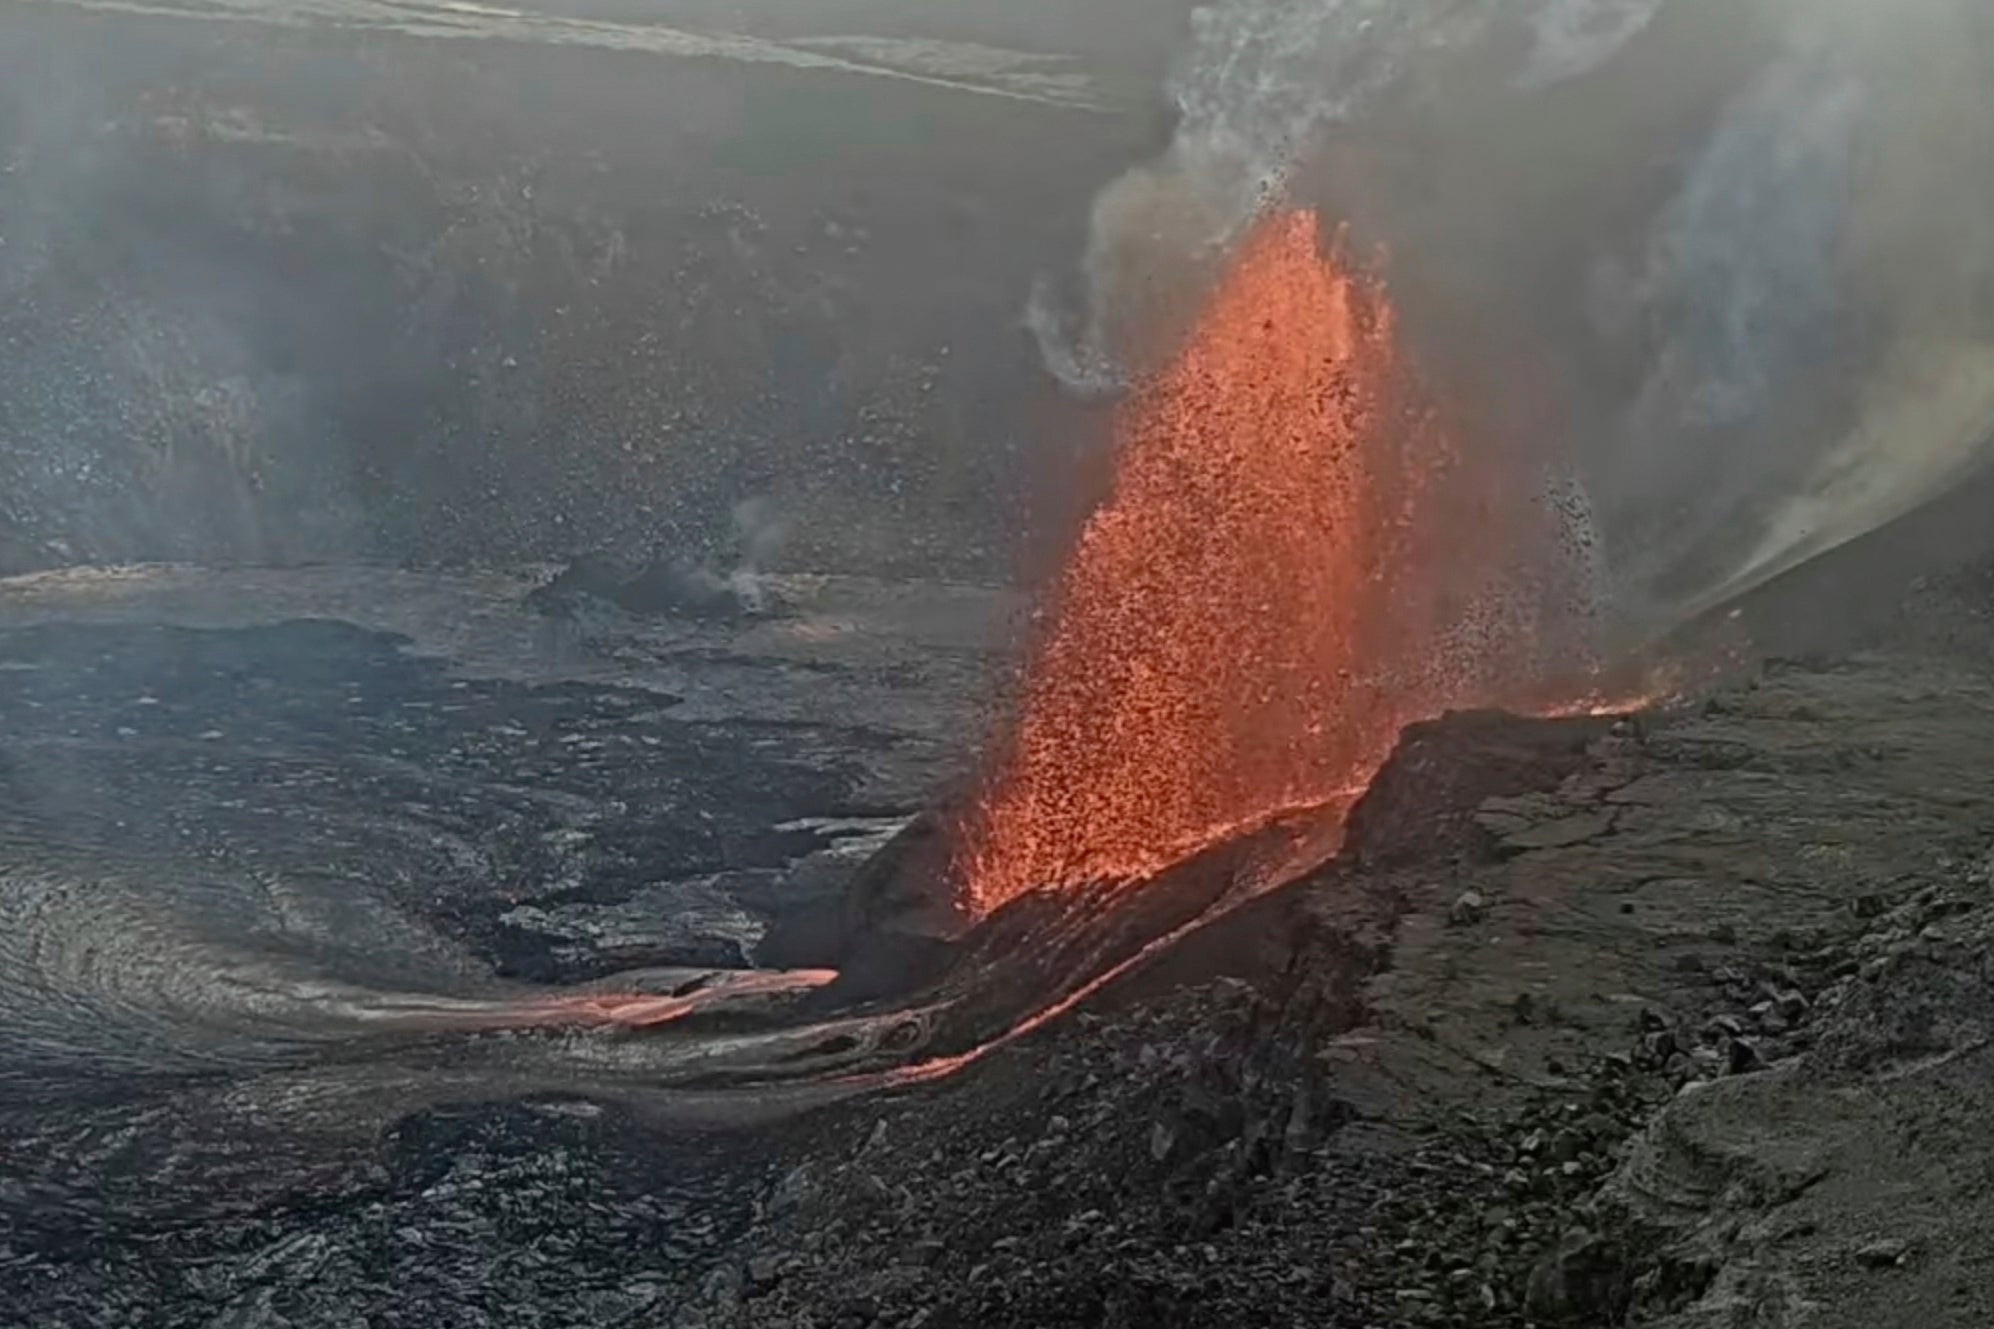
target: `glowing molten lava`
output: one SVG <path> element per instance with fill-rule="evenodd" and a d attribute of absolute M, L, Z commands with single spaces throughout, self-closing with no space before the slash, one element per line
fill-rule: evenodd
<path fill-rule="evenodd" d="M 1531 636 L 1533 615 L 1489 571 L 1508 562 L 1509 510 L 1464 471 L 1412 390 L 1395 345 L 1394 313 L 1381 284 L 1320 249 L 1316 216 L 1298 210 L 1263 221 L 1178 356 L 1128 402 L 1119 424 L 1113 491 L 1083 528 L 1053 595 L 1027 676 L 1021 712 L 965 829 L 957 865 L 971 911 L 982 915 L 1033 889 L 1147 877 L 1215 840 L 1298 809 L 1344 803 L 1370 781 L 1404 725 L 1466 701 L 1492 701 L 1513 642 Z"/>

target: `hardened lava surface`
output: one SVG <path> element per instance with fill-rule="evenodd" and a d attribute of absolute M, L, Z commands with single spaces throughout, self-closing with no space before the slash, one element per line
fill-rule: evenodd
<path fill-rule="evenodd" d="M 865 1105 L 833 1137 L 790 1152 L 737 1265 L 673 1326 L 921 1325 L 928 1329 L 1490 1326 L 1982 1325 L 1994 1307 L 1984 1256 L 1994 1217 L 1983 1190 L 1994 998 L 1985 945 L 1994 931 L 1994 788 L 1980 754 L 1994 737 L 1994 687 L 1983 658 L 1899 653 L 1774 667 L 1692 705 L 1615 724 L 1453 716 L 1409 733 L 1354 819 L 1343 859 L 1227 920 L 1083 1014 L 919 1096 Z"/>
<path fill-rule="evenodd" d="M 620 1095 L 457 1093 L 447 1057 L 427 1067 L 442 1094 L 343 1131 L 336 1113 L 235 1112 L 286 1071 L 173 1066 L 95 1079 L 5 1079 L 7 1169 L 0 1177 L 0 1324 L 46 1325 L 954 1327 L 1635 1325 L 1708 1329 L 1745 1303 L 1768 1325 L 1985 1324 L 1989 1308 L 1979 1262 L 1994 1222 L 1975 1186 L 1988 1103 L 1990 874 L 1994 697 L 1977 637 L 1899 628 L 1896 654 L 1773 668 L 1691 704 L 1626 721 L 1453 716 L 1415 729 L 1354 812 L 1339 860 L 1201 932 L 1061 1019 L 935 1082 L 729 1133 L 689 1130 Z M 315 627 L 310 660 L 429 672 L 362 632 L 344 647 Z M 120 709 L 103 717 L 104 745 L 143 741 L 150 704 L 124 710 L 133 677 L 109 668 Z M 496 953 L 469 932 L 425 924 L 459 950 L 477 984 Z M 1984 611 L 1931 584 L 1919 600 L 1952 626 Z M 348 1047 L 320 1069 L 360 1076 L 380 1049 Z M 50 741 L 85 727 L 81 708 L 37 731 Z M 13 796 L 47 800 L 13 760 Z M 78 861 L 39 830 L 44 865 Z M 9 686 L 33 676 L 14 637 Z M 118 659 L 117 632 L 88 638 L 97 655 Z M 204 1134 L 219 1119 L 238 1129 L 219 1151 Z M 388 690 L 360 709 L 379 724 Z"/>
<path fill-rule="evenodd" d="M 836 964 L 845 880 L 917 810 L 974 720 L 951 708 L 976 695 L 1000 598 L 970 588 L 786 581 L 781 614 L 726 624 L 540 614 L 523 603 L 534 578 L 441 578 L 363 568 L 260 572 L 151 567 L 53 574 L 0 583 L 0 1318 L 0 1325 L 613 1324 L 678 1294 L 742 1228 L 740 1182 L 766 1147 L 744 1137 L 701 1136 L 644 1111 L 646 1031 L 584 1028 L 604 976 L 639 970 L 660 1004 L 712 984 L 705 971 Z"/>

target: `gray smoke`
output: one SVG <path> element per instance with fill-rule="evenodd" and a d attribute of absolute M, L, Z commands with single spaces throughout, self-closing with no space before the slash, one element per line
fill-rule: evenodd
<path fill-rule="evenodd" d="M 1982 465 L 1994 425 L 1994 244 L 1983 224 L 1994 196 L 1994 10 L 1974 0 L 1498 0 L 1217 0 L 1199 11 L 1170 91 L 1180 117 L 1170 147 L 1101 192 L 1071 302 L 1042 286 L 1030 314 L 1051 370 L 1078 391 L 1109 392 L 1169 348 L 1231 246 L 1273 195 L 1315 205 L 1391 247 L 1391 279 L 1409 305 L 1408 338 L 1448 391 L 1465 397 L 1505 379 L 1495 411 L 1530 420 L 1534 437 L 1516 461 L 1582 482 L 1616 616 L 1637 635 L 1665 630 L 1930 501 Z"/>
<path fill-rule="evenodd" d="M 1192 12 L 1190 45 L 1174 69 L 1167 92 L 1179 116 L 1172 143 L 1158 160 L 1135 168 L 1101 192 L 1093 209 L 1078 309 L 1060 306 L 1050 282 L 1036 289 L 1026 315 L 1052 373 L 1077 393 L 1097 395 L 1120 388 L 1131 368 L 1155 353 L 1241 232 L 1332 129 L 1359 119 L 1421 57 L 1472 46 L 1499 24 L 1500 8 L 1446 0 L 1219 0 Z M 1518 14 L 1534 26 L 1534 42 L 1519 81 L 1538 88 L 1592 71 L 1647 24 L 1662 0 L 1526 0 Z"/>
<path fill-rule="evenodd" d="M 1843 1 L 1790 10 L 1786 53 L 1716 134 L 1689 187 L 1761 202 L 1756 220 L 1764 252 L 1753 266 L 1764 305 L 1785 302 L 1739 362 L 1754 365 L 1763 382 L 1759 408 L 1746 415 L 1736 454 L 1700 469 L 1750 538 L 1708 578 L 1682 587 L 1686 610 L 1711 607 L 1896 518 L 1945 492 L 1985 462 L 1994 428 L 1994 245 L 1982 223 L 1994 201 L 1994 151 L 1985 128 L 1994 123 L 1989 12 L 1968 0 L 1919 0 L 1887 6 Z M 1722 164 L 1726 136 L 1756 134 L 1764 144 L 1750 159 Z M 1776 202 L 1764 182 L 1769 171 L 1789 185 Z"/>
<path fill-rule="evenodd" d="M 1534 89 L 1593 72 L 1611 59 L 1620 49 L 1651 23 L 1664 0 L 1558 0 L 1540 5 L 1528 16 L 1534 40 L 1529 62 L 1517 80 L 1520 87 Z"/>
<path fill-rule="evenodd" d="M 1389 85 L 1413 50 L 1469 38 L 1484 22 L 1441 0 L 1314 0 L 1294 5 L 1265 0 L 1224 0 L 1193 11 L 1191 46 L 1173 72 L 1168 92 L 1180 117 L 1173 140 L 1161 159 L 1135 168 L 1101 192 L 1092 209 L 1089 243 L 1082 263 L 1082 309 L 1059 311 L 1047 285 L 1037 290 L 1027 315 L 1051 370 L 1071 389 L 1091 396 L 1113 391 L 1166 341 L 1232 243 L 1325 129 L 1358 113 L 1372 95 Z"/>
<path fill-rule="evenodd" d="M 1602 337 L 1623 337 L 1636 328 L 1648 334 L 1647 374 L 1602 458 L 1591 469 L 1614 500 L 1611 524 L 1630 534 L 1639 565 L 1622 569 L 1629 586 L 1666 586 L 1682 568 L 1708 562 L 1741 515 L 1736 508 L 1800 483 L 1810 449 L 1797 434 L 1741 448 L 1745 435 L 1778 410 L 1785 387 L 1845 354 L 1845 299 L 1836 280 L 1840 239 L 1852 183 L 1854 138 L 1865 100 L 1863 85 L 1835 61 L 1787 58 L 1772 66 L 1735 100 L 1687 172 L 1681 191 L 1655 222 L 1631 279 L 1604 264 L 1595 279 L 1595 312 Z"/>

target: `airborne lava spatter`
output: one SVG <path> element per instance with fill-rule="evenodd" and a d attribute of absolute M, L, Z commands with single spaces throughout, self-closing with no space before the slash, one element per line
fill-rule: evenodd
<path fill-rule="evenodd" d="M 957 865 L 969 909 L 980 916 L 1033 889 L 1146 877 L 1221 837 L 1296 809 L 1341 802 L 1368 783 L 1405 724 L 1464 701 L 1489 702 L 1481 683 L 1531 616 L 1483 593 L 1505 560 L 1508 519 L 1486 494 L 1463 506 L 1452 453 L 1400 364 L 1392 308 L 1381 284 L 1320 247 L 1314 214 L 1290 210 L 1262 221 L 1177 357 L 1129 401 L 1120 422 L 1112 493 L 1084 526 L 1053 594 L 1047 632 L 1030 661 L 1020 716 L 964 829 Z"/>

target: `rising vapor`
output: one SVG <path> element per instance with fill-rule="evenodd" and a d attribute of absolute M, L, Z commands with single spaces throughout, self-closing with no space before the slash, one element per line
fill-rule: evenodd
<path fill-rule="evenodd" d="M 1512 0 L 1482 7 L 1435 0 L 1220 0 L 1199 10 L 1170 90 L 1179 120 L 1168 148 L 1102 190 L 1068 304 L 1041 288 L 1030 314 L 1050 368 L 1077 392 L 1111 392 L 1166 354 L 1224 258 L 1273 195 L 1320 206 L 1389 248 L 1392 283 L 1409 293 L 1412 340 L 1470 418 L 1528 419 L 1530 439 L 1470 437 L 1581 489 L 1601 550 L 1600 583 L 1620 628 L 1641 640 L 1722 604 L 1941 495 L 1984 463 L 1994 425 L 1994 246 L 1982 222 L 1994 201 L 1994 14 L 1970 0 L 1741 0 Z"/>

